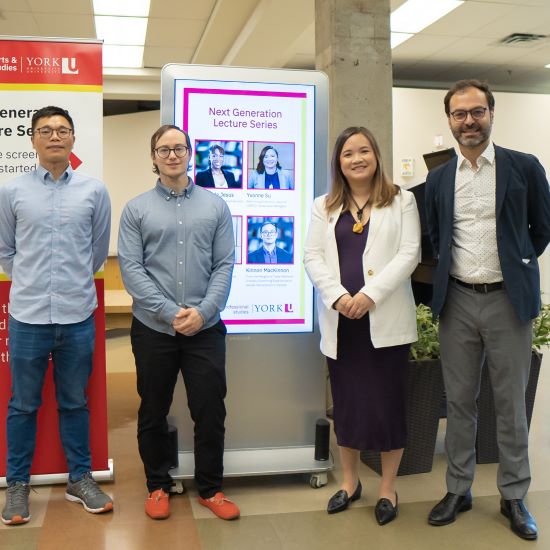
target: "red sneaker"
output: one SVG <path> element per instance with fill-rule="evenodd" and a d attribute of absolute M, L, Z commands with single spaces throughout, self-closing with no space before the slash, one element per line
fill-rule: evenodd
<path fill-rule="evenodd" d="M 230 500 L 226 498 L 223 492 L 219 492 L 209 499 L 197 498 L 200 504 L 208 508 L 218 517 L 225 520 L 230 520 L 237 519 L 240 515 L 240 511 L 237 505 Z"/>
<path fill-rule="evenodd" d="M 145 503 L 145 510 L 147 515 L 153 519 L 167 519 L 170 515 L 169 495 L 162 490 L 164 489 L 159 489 L 150 493 Z"/>

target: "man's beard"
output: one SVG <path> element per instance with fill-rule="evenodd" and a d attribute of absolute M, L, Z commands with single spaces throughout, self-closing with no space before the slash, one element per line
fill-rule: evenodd
<path fill-rule="evenodd" d="M 462 145 L 467 148 L 474 148 L 485 142 L 489 139 L 491 132 L 492 124 L 484 128 L 477 124 L 475 126 L 469 129 L 474 130 L 479 130 L 479 135 L 475 137 L 463 137 L 463 127 L 457 128 L 452 130 L 453 135 L 458 142 Z"/>

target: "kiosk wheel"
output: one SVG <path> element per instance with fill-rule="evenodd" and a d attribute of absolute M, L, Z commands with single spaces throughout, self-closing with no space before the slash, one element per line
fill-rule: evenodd
<path fill-rule="evenodd" d="M 311 475 L 309 482 L 310 487 L 315 489 L 320 488 L 328 484 L 328 477 L 326 473 L 316 473 Z"/>

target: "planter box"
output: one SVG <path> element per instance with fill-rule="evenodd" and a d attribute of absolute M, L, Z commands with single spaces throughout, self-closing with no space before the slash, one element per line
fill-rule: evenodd
<path fill-rule="evenodd" d="M 477 464 L 495 463 L 499 462 L 499 455 L 496 434 L 496 421 L 493 394 L 486 362 L 483 366 L 478 404 L 478 423 L 476 441 L 476 460 Z M 542 358 L 542 354 L 534 350 L 531 359 L 531 364 L 530 373 L 525 395 L 528 426 L 530 426 Z"/>
<path fill-rule="evenodd" d="M 405 475 L 428 472 L 432 470 L 434 451 L 436 442 L 443 385 L 441 365 L 439 360 L 427 360 L 418 362 L 409 361 L 408 393 L 407 398 L 407 440 L 398 475 Z M 360 456 L 362 461 L 376 472 L 381 474 L 380 452 L 362 451 Z"/>

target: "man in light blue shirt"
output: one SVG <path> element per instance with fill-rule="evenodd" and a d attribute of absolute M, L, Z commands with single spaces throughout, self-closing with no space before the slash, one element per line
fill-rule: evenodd
<path fill-rule="evenodd" d="M 138 394 L 141 400 L 138 416 L 138 444 L 145 471 L 148 493 L 144 510 L 152 519 L 165 519 L 170 515 L 169 496 L 172 480 L 168 470 L 172 467 L 171 441 L 166 418 L 169 412 L 178 375 L 181 371 L 184 380 L 191 416 L 195 424 L 194 437 L 195 478 L 201 504 L 223 519 L 236 519 L 240 509 L 222 493 L 226 381 L 225 376 L 225 326 L 219 317 L 229 295 L 234 259 L 234 241 L 231 215 L 225 202 L 215 194 L 194 184 L 187 175 L 191 147 L 188 135 L 176 126 L 166 125 L 159 128 L 151 137 L 151 156 L 154 172 L 160 175 L 155 188 L 130 201 L 122 212 L 118 245 L 118 254 L 124 285 L 133 298 L 133 315 L 131 341 L 136 364 Z"/>
<path fill-rule="evenodd" d="M 35 448 L 36 418 L 41 402 L 42 389 L 50 355 L 53 359 L 60 434 L 69 470 L 69 480 L 65 495 L 68 500 L 81 503 L 88 512 L 97 513 L 113 510 L 112 499 L 100 490 L 91 475 L 91 457 L 89 441 L 89 412 L 87 406 L 86 389 L 92 369 L 95 337 L 94 310 L 98 306 L 93 276 L 107 258 L 110 228 L 110 200 L 103 182 L 72 171 L 69 160 L 75 142 L 73 121 L 68 112 L 58 107 L 49 106 L 36 111 L 32 119 L 32 143 L 39 159 L 39 166 L 33 171 L 14 179 L 0 187 L 0 265 L 12 281 L 10 293 L 9 348 L 12 385 L 7 418 L 7 480 L 6 503 L 0 519 L 7 525 L 26 523 L 30 518 L 28 502 L 30 470 Z"/>

